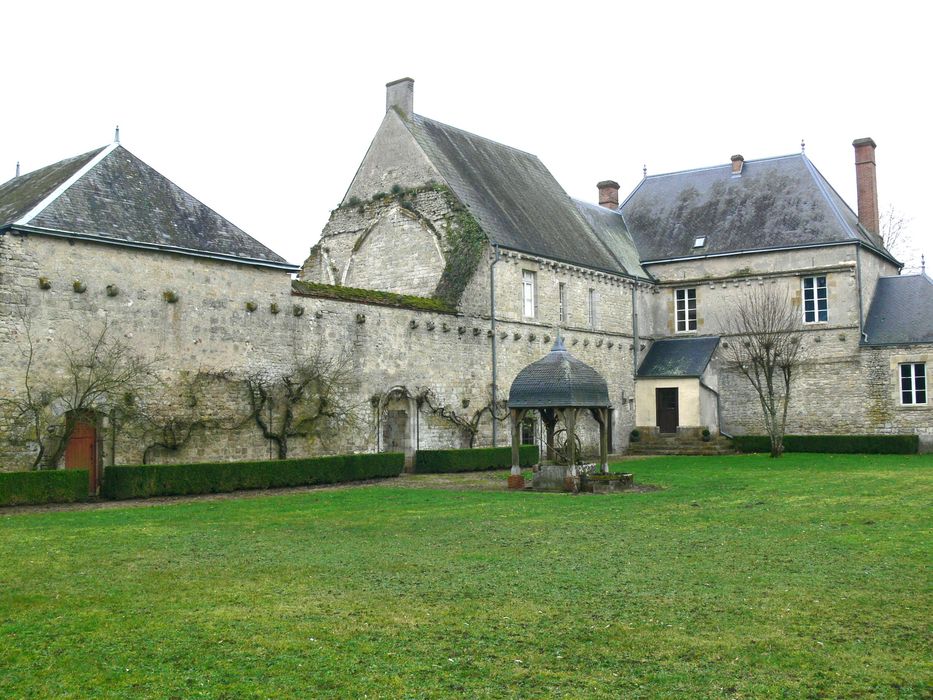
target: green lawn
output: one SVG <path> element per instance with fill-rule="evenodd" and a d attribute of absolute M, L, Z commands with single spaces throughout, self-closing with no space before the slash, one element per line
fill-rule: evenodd
<path fill-rule="evenodd" d="M 760 456 L 649 459 L 624 463 L 638 481 L 664 487 L 656 492 L 595 496 L 430 489 L 424 479 L 287 495 L 130 508 L 0 514 L 0 697 L 321 698 L 565 697 L 588 698 L 931 697 L 931 507 L 933 460 L 930 456 L 848 456 L 789 454 L 779 461 Z"/>

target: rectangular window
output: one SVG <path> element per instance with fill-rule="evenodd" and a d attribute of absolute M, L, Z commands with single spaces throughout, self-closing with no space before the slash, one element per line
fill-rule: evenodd
<path fill-rule="evenodd" d="M 598 297 L 595 289 L 590 288 L 588 291 L 588 316 L 589 328 L 594 329 L 597 327 L 597 307 Z"/>
<path fill-rule="evenodd" d="M 684 332 L 697 331 L 696 293 L 696 289 L 680 289 L 675 291 L 676 311 L 676 331 L 679 333 Z"/>
<path fill-rule="evenodd" d="M 803 293 L 804 323 L 828 322 L 828 297 L 826 279 L 825 275 L 816 277 L 803 277 Z"/>
<path fill-rule="evenodd" d="M 535 317 L 536 295 L 536 275 L 534 271 L 522 270 L 523 317 L 530 318 Z"/>
<path fill-rule="evenodd" d="M 567 309 L 566 290 L 565 283 L 561 282 L 558 289 L 559 295 L 559 319 L 561 324 L 567 324 Z"/>
<path fill-rule="evenodd" d="M 927 404 L 926 379 L 926 372 L 925 363 L 906 363 L 899 365 L 900 379 L 900 387 L 901 403 L 905 405 Z"/>
<path fill-rule="evenodd" d="M 521 427 L 521 445 L 532 445 L 536 443 L 536 421 L 534 416 L 528 415 L 522 420 Z"/>

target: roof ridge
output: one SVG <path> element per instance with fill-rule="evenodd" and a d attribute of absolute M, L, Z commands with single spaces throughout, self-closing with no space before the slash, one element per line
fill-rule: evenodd
<path fill-rule="evenodd" d="M 66 191 L 95 167 L 115 150 L 119 147 L 119 143 L 115 142 L 104 147 L 87 163 L 61 184 L 28 212 L 14 223 L 18 225 L 27 225 L 29 221 L 36 217 L 52 204 Z"/>
<path fill-rule="evenodd" d="M 709 171 L 724 168 L 731 168 L 731 163 L 725 163 L 713 165 L 667 172 L 644 176 L 641 182 L 651 179 L 684 174 Z M 805 155 L 797 152 L 793 154 L 787 154 L 779 156 L 774 156 L 755 159 L 744 160 L 744 164 L 755 163 L 760 163 L 777 160 L 789 159 Z"/>
<path fill-rule="evenodd" d="M 540 162 L 540 158 L 535 154 L 508 145 L 503 143 L 448 124 L 413 112 L 412 116 L 427 122 L 435 124 L 445 128 L 454 130 L 472 137 L 536 159 Z"/>

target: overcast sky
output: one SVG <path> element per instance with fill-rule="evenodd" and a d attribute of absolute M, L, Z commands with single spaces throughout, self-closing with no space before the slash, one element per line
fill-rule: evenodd
<path fill-rule="evenodd" d="M 0 181 L 12 177 L 17 159 L 25 172 L 111 142 L 115 123 L 120 125 L 123 146 L 293 263 L 301 263 L 348 186 L 385 112 L 384 83 L 406 75 L 415 79 L 415 112 L 537 154 L 571 196 L 594 201 L 597 180 L 616 178 L 625 194 L 638 183 L 645 163 L 650 174 L 725 163 L 737 152 L 751 159 L 797 152 L 804 137 L 808 156 L 854 209 L 855 201 L 853 139 L 870 135 L 876 142 L 881 209 L 891 205 L 910 221 L 910 232 L 933 266 L 933 216 L 928 205 L 933 147 L 930 85 L 931 49 L 929 13 L 921 3 L 639 3 L 520 3 L 366 2 L 324 3 L 204 3 L 140 2 L 14 3 L 3 10 L 6 95 L 0 134 Z"/>

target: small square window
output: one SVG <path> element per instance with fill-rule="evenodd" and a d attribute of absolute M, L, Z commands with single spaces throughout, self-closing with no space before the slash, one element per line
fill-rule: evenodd
<path fill-rule="evenodd" d="M 706 243 L 706 236 L 699 236 L 695 238 L 695 239 L 693 248 L 697 248 L 704 247 Z"/>

